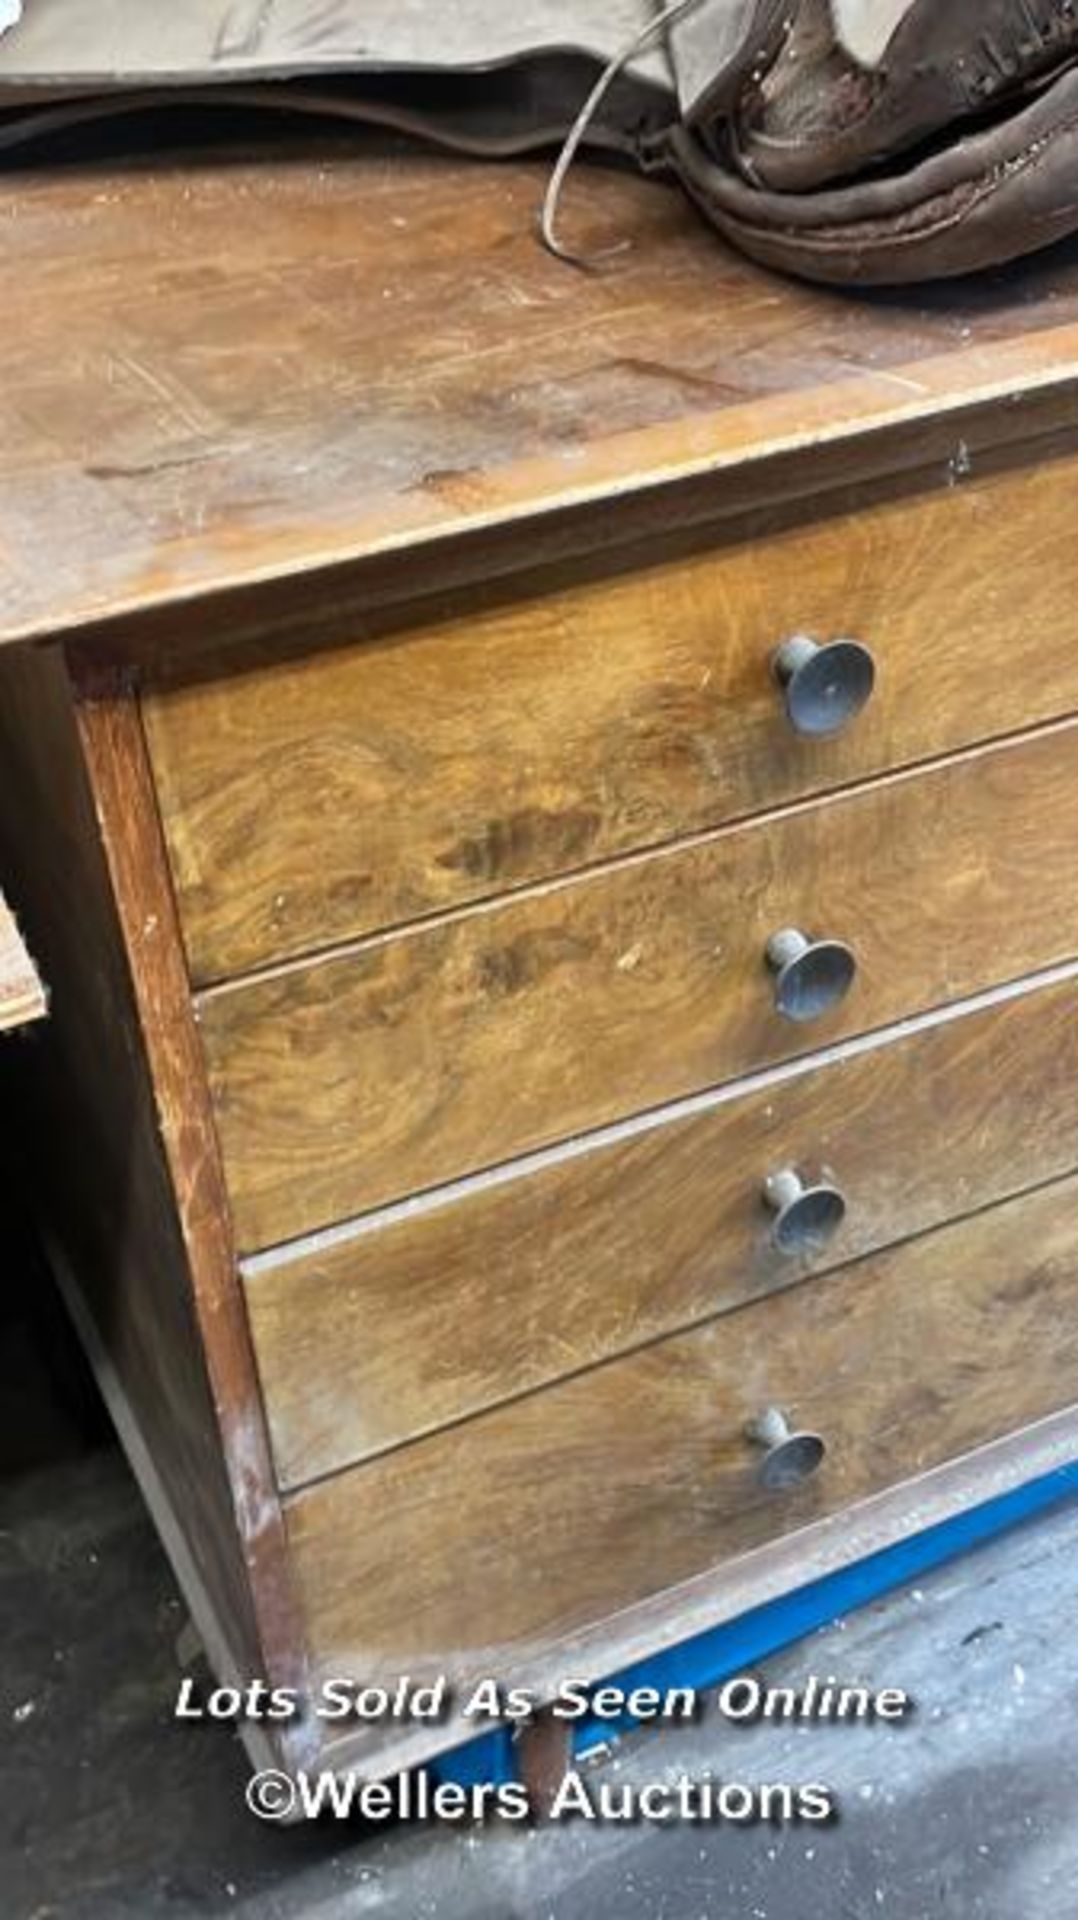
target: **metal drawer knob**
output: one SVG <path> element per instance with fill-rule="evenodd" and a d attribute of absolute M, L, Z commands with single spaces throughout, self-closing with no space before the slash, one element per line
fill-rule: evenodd
<path fill-rule="evenodd" d="M 841 639 L 822 645 L 801 634 L 785 642 L 773 656 L 773 673 L 784 694 L 787 715 L 794 730 L 805 737 L 822 738 L 839 733 L 859 715 L 875 690 L 875 664 L 871 652 L 857 640 Z"/>
<path fill-rule="evenodd" d="M 766 948 L 767 963 L 775 976 L 775 1006 L 780 1015 L 796 1023 L 811 1022 L 836 1008 L 847 995 L 856 975 L 856 959 L 851 949 L 842 942 L 827 940 L 814 941 L 797 929 L 784 929 L 772 936 Z"/>
<path fill-rule="evenodd" d="M 750 1424 L 747 1430 L 748 1438 L 765 1451 L 758 1473 L 759 1482 L 767 1491 L 788 1491 L 800 1486 L 812 1478 L 819 1469 L 826 1455 L 826 1444 L 818 1434 L 805 1431 L 792 1432 L 786 1414 L 773 1407 L 767 1409 Z"/>
<path fill-rule="evenodd" d="M 782 1254 L 812 1256 L 821 1252 L 840 1230 L 846 1217 L 847 1205 L 842 1191 L 824 1180 L 807 1186 L 795 1169 L 785 1168 L 769 1176 L 764 1187 L 765 1200 L 775 1213 L 772 1235 L 774 1245 Z"/>

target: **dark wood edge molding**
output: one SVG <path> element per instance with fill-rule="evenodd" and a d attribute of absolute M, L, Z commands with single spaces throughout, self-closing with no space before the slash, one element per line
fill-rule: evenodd
<path fill-rule="evenodd" d="M 237 1526 L 249 1577 L 267 1680 L 303 1689 L 306 1674 L 305 1637 L 290 1570 L 281 1504 L 273 1471 L 265 1415 L 237 1266 L 230 1215 L 181 938 L 137 700 L 122 676 L 109 683 L 99 673 L 88 683 L 74 675 L 79 736 L 91 780 L 153 1083 L 161 1136 L 175 1192 L 209 1378 L 219 1425 Z M 305 1745 L 300 1722 L 281 1737 L 298 1765 Z"/>

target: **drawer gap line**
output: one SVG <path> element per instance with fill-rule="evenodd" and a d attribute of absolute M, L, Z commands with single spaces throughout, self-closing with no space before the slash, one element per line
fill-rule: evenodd
<path fill-rule="evenodd" d="M 809 1285 L 823 1286 L 849 1278 L 861 1266 L 887 1257 L 918 1240 L 926 1241 L 953 1231 L 995 1211 L 1077 1181 L 1074 1169 L 1023 1188 L 1002 1201 L 992 1200 L 918 1233 L 913 1233 L 864 1252 L 831 1269 L 800 1274 L 770 1293 L 735 1303 L 725 1310 L 696 1317 L 664 1333 L 559 1374 L 555 1381 L 548 1380 L 498 1398 L 377 1447 L 342 1464 L 297 1480 L 277 1480 L 281 1496 L 286 1505 L 289 1500 L 443 1435 L 450 1435 L 484 1418 L 534 1400 L 572 1382 L 582 1380 L 652 1350 L 658 1350 L 689 1335 L 757 1310 L 770 1299 L 783 1299 Z"/>
<path fill-rule="evenodd" d="M 798 798 L 775 808 L 612 857 L 587 866 L 426 915 L 420 919 L 252 968 L 245 972 L 198 986 L 195 995 L 196 1009 L 253 987 L 354 959 L 388 945 L 425 936 L 454 925 L 508 911 L 521 902 L 544 899 L 653 862 L 666 861 L 743 834 L 772 827 L 809 812 L 843 806 L 884 788 L 895 787 L 1005 752 L 1028 740 L 1051 738 L 1078 729 L 1078 715 L 1071 715 L 968 746 L 957 752 L 891 769 L 844 787 Z"/>
<path fill-rule="evenodd" d="M 1031 974 L 832 1044 L 828 1048 L 779 1063 L 709 1089 L 582 1133 L 390 1203 L 267 1247 L 242 1253 L 238 1263 L 244 1279 L 252 1279 L 298 1259 L 317 1256 L 365 1235 L 452 1205 L 462 1198 L 522 1180 L 601 1150 L 622 1145 L 665 1124 L 701 1117 L 744 1097 L 762 1093 L 972 1015 L 993 1010 L 1029 995 L 1078 980 L 1078 957 Z"/>

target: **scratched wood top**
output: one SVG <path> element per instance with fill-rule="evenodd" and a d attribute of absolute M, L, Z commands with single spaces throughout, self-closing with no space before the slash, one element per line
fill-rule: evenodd
<path fill-rule="evenodd" d="M 41 1018 L 46 1010 L 46 1002 L 41 983 L 4 898 L 0 894 L 0 1033 Z"/>
<path fill-rule="evenodd" d="M 664 478 L 740 469 L 776 451 L 862 437 L 1017 390 L 1078 388 L 1078 249 L 969 286 L 872 299 L 791 286 L 739 261 L 706 229 L 673 188 L 608 169 L 582 166 L 572 181 L 566 217 L 575 243 L 633 243 L 602 271 L 583 274 L 546 257 L 533 236 L 543 165 L 462 162 L 362 135 L 259 154 L 185 154 L 173 161 L 57 163 L 7 175 L 0 186 L 5 308 L 0 350 L 0 642 L 67 630 L 147 609 L 556 512 Z"/>

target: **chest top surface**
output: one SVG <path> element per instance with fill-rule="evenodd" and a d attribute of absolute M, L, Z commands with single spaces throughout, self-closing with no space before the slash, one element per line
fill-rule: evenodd
<path fill-rule="evenodd" d="M 42 1017 L 46 1010 L 45 996 L 35 969 L 24 945 L 14 919 L 2 895 L 0 895 L 0 1033 Z"/>
<path fill-rule="evenodd" d="M 545 255 L 534 234 L 542 165 L 477 165 L 363 137 L 268 155 L 185 155 L 172 162 L 66 164 L 8 174 L 0 191 L 7 275 L 0 362 L 0 644 L 66 632 L 212 595 L 573 510 L 686 475 L 739 475 L 748 463 L 915 428 L 933 415 L 1078 387 L 1078 249 L 970 284 L 871 298 L 799 288 L 741 262 L 664 185 L 589 165 L 573 175 L 567 217 L 576 246 L 628 245 L 597 272 L 579 272 Z"/>

